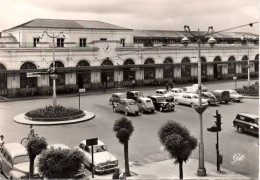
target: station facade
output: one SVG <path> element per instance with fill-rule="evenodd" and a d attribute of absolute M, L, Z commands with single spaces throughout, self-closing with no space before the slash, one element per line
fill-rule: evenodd
<path fill-rule="evenodd" d="M 45 74 L 53 65 L 54 60 L 58 77 L 56 81 L 57 93 L 66 93 L 77 92 L 79 88 L 85 88 L 86 90 L 129 86 L 133 85 L 131 80 L 135 80 L 137 86 L 156 85 L 161 85 L 168 81 L 172 81 L 176 83 L 186 83 L 190 82 L 197 83 L 198 63 L 198 46 L 195 39 L 191 37 L 188 33 L 184 31 L 138 30 L 130 29 L 98 21 L 42 19 L 36 19 L 3 31 L 0 38 L 0 96 L 20 96 L 52 94 L 52 79 L 49 74 Z M 248 68 L 250 69 L 250 77 L 258 77 L 259 71 L 259 44 L 258 35 L 245 32 L 221 32 L 212 35 L 218 41 L 213 48 L 207 42 L 209 36 L 205 37 L 201 45 L 202 77 L 202 81 L 209 81 L 225 79 L 242 78 L 247 78 Z M 188 47 L 184 47 L 181 43 L 181 39 L 186 35 L 191 41 Z M 41 72 L 41 75 L 37 75 L 30 77 L 26 77 L 28 73 Z M 242 34 L 251 38 L 245 42 L 241 40 Z"/>

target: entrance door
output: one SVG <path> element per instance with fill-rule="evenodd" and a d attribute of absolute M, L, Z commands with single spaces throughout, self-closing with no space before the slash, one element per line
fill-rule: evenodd
<path fill-rule="evenodd" d="M 102 87 L 105 88 L 110 88 L 114 87 L 114 71 L 112 70 L 102 70 L 101 73 L 101 77 Z"/>

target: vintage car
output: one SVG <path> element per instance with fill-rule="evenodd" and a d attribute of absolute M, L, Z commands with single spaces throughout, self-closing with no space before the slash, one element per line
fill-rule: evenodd
<path fill-rule="evenodd" d="M 259 116 L 254 114 L 246 113 L 238 113 L 233 121 L 233 126 L 238 130 L 236 131 L 240 133 L 247 132 L 248 132 L 259 135 Z"/>
<path fill-rule="evenodd" d="M 216 90 L 212 91 L 212 92 L 220 102 L 220 103 L 224 103 L 223 102 L 227 104 L 230 100 L 230 92 L 226 90 Z"/>
<path fill-rule="evenodd" d="M 161 96 L 157 96 L 153 95 L 154 96 L 146 96 L 151 99 L 154 105 L 156 110 L 158 110 L 162 112 L 163 111 L 174 111 L 175 107 L 175 104 L 172 102 L 167 102 L 165 98 L 166 97 Z"/>
<path fill-rule="evenodd" d="M 113 93 L 110 99 L 109 98 L 109 102 L 110 104 L 119 103 L 120 100 L 124 98 L 126 98 L 126 94 L 124 93 Z"/>
<path fill-rule="evenodd" d="M 123 112 L 125 115 L 134 114 L 138 115 L 140 111 L 135 100 L 131 99 L 121 99 L 118 104 L 114 104 L 113 107 L 113 111 L 116 112 Z"/>
<path fill-rule="evenodd" d="M 98 141 L 97 145 L 94 145 L 93 147 L 94 167 L 92 165 L 92 146 L 87 146 L 86 144 L 86 140 L 83 140 L 79 145 L 74 148 L 77 149 L 82 152 L 83 152 L 84 156 L 84 158 L 83 162 L 85 166 L 91 169 L 93 167 L 95 173 L 101 173 L 110 171 L 114 171 L 117 167 L 118 169 L 118 161 L 116 157 L 109 152 L 106 146 L 102 141 L 98 140 Z"/>
<path fill-rule="evenodd" d="M 198 94 L 192 93 L 183 93 L 182 95 L 178 96 L 175 97 L 175 103 L 177 104 L 181 104 L 188 105 L 194 108 L 199 105 L 199 99 Z M 206 106 L 208 105 L 208 101 L 202 98 L 202 106 Z"/>
<path fill-rule="evenodd" d="M 154 105 L 151 99 L 146 97 L 140 97 L 142 98 L 138 98 L 137 102 L 138 108 L 139 108 L 141 112 L 146 112 L 153 113 L 155 109 Z"/>
<path fill-rule="evenodd" d="M 201 93 L 202 97 L 202 98 L 207 100 L 209 105 L 216 105 L 220 103 L 220 102 L 213 93 L 209 92 L 203 92 Z"/>
<path fill-rule="evenodd" d="M 144 97 L 143 94 L 143 92 L 141 91 L 127 91 L 126 96 L 127 99 L 132 99 L 136 101 L 139 97 Z"/>
<path fill-rule="evenodd" d="M 165 97 L 166 99 L 166 101 L 171 102 L 175 101 L 174 100 L 174 96 L 171 92 L 166 90 L 167 89 L 158 89 L 156 90 L 154 95 L 159 96 L 157 95 Z"/>
<path fill-rule="evenodd" d="M 186 92 L 197 93 L 198 93 L 198 84 L 194 84 L 191 86 L 187 86 L 182 89 Z M 203 85 L 201 85 L 201 88 L 202 92 L 207 92 L 207 88 Z"/>
<path fill-rule="evenodd" d="M 30 161 L 27 150 L 26 149 L 23 145 L 17 142 L 18 143 L 8 143 L 4 144 L 0 151 L 0 169 L 3 174 L 9 179 L 29 179 L 29 167 Z M 34 171 L 34 177 L 39 179 L 40 177 L 38 172 L 38 168 L 36 167 Z"/>
<path fill-rule="evenodd" d="M 234 102 L 239 102 L 243 101 L 243 96 L 237 93 L 237 91 L 233 90 L 228 90 L 230 93 L 230 100 Z"/>
<path fill-rule="evenodd" d="M 183 89 L 179 88 L 173 88 L 170 90 L 171 94 L 175 95 L 173 96 L 178 95 L 181 93 L 184 93 Z"/>

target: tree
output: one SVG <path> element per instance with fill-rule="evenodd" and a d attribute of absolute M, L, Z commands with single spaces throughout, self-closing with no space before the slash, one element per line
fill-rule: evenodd
<path fill-rule="evenodd" d="M 32 137 L 28 142 L 26 147 L 27 149 L 30 161 L 30 166 L 29 175 L 30 179 L 33 178 L 34 170 L 34 161 L 37 155 L 39 155 L 43 150 L 47 148 L 47 143 L 45 139 L 46 138 L 40 137 Z"/>
<path fill-rule="evenodd" d="M 48 149 L 41 154 L 39 158 L 39 165 L 38 163 L 39 168 L 39 172 L 42 173 L 45 178 L 52 179 L 74 179 L 76 174 L 78 173 L 81 168 L 81 164 L 83 163 L 84 155 L 83 153 L 77 150 L 66 149 L 56 148 L 50 147 L 52 148 Z"/>
<path fill-rule="evenodd" d="M 197 144 L 197 140 L 195 137 L 191 136 L 187 128 L 176 122 L 172 121 L 168 121 L 167 123 L 160 128 L 158 135 L 159 135 L 159 139 L 161 143 L 165 148 L 165 149 L 169 154 L 172 159 L 173 159 L 175 164 L 179 163 L 179 178 L 183 180 L 183 162 L 186 162 L 189 158 L 193 150 L 196 148 Z"/>
<path fill-rule="evenodd" d="M 120 119 L 116 120 L 115 124 L 114 125 L 113 130 L 116 134 L 116 136 L 118 139 L 120 143 L 124 145 L 124 150 L 125 168 L 125 175 L 127 176 L 131 176 L 129 166 L 128 148 L 128 144 L 130 137 L 132 134 L 134 130 L 134 128 L 131 121 L 129 120 L 125 117 L 121 117 Z"/>

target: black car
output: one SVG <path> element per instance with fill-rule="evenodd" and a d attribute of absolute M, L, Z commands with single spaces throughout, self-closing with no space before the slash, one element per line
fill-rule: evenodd
<path fill-rule="evenodd" d="M 233 122 L 233 126 L 237 129 L 237 132 L 241 133 L 246 132 L 248 132 L 259 135 L 259 123 L 258 125 L 259 116 L 254 114 L 246 113 L 238 113 L 236 117 Z"/>
<path fill-rule="evenodd" d="M 146 96 L 151 99 L 154 105 L 156 110 L 163 111 L 174 111 L 175 105 L 173 102 L 167 102 L 165 98 L 166 97 L 160 96 Z"/>
<path fill-rule="evenodd" d="M 138 98 L 143 97 L 144 97 L 143 94 L 143 92 L 141 91 L 127 91 L 126 96 L 127 99 L 132 99 L 136 101 L 137 101 Z"/>

